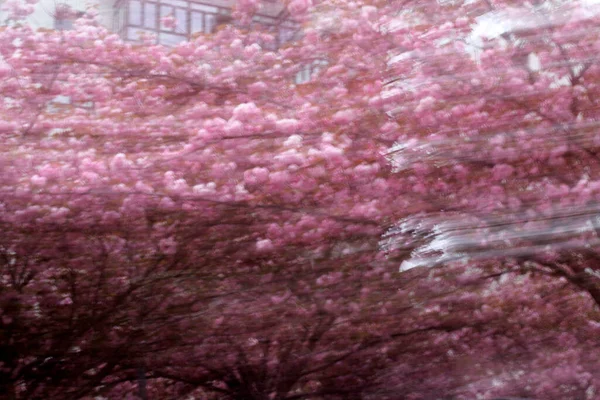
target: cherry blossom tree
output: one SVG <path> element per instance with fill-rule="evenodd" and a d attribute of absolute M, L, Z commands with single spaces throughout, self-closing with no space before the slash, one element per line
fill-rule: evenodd
<path fill-rule="evenodd" d="M 12 398 L 183 398 L 251 399 L 352 398 L 420 398 L 512 395 L 548 398 L 594 398 L 597 308 L 581 291 L 595 298 L 593 261 L 594 225 L 594 62 L 596 10 L 592 4 L 545 2 L 523 8 L 516 2 L 316 2 L 293 0 L 287 10 L 303 28 L 301 38 L 273 51 L 275 38 L 265 30 L 247 30 L 251 14 L 261 8 L 260 2 L 240 1 L 234 15 L 238 22 L 168 49 L 146 37 L 128 44 L 96 24 L 90 11 L 68 31 L 35 31 L 18 21 L 31 10 L 30 4 L 6 2 L 14 18 L 1 30 L 0 181 L 1 352 L 0 390 Z M 481 30 L 496 23 L 496 37 L 482 37 Z M 309 69 L 310 80 L 295 85 L 297 73 Z"/>
<path fill-rule="evenodd" d="M 593 261 L 596 236 L 594 180 L 595 150 L 594 115 L 595 63 L 588 55 L 597 44 L 596 31 L 587 29 L 596 22 L 598 7 L 590 2 L 547 2 L 518 6 L 505 2 L 483 2 L 469 15 L 466 8 L 442 25 L 425 25 L 410 30 L 419 34 L 409 48 L 394 57 L 391 70 L 403 77 L 388 86 L 389 109 L 407 133 L 391 151 L 392 161 L 400 172 L 412 168 L 413 192 L 427 201 L 421 210 L 428 214 L 409 218 L 399 229 L 398 233 L 413 231 L 416 237 L 432 232 L 433 241 L 419 248 L 417 257 L 405 264 L 405 269 L 422 263 L 432 265 L 460 260 L 511 257 L 519 265 L 566 277 L 598 300 L 593 274 L 585 271 Z M 445 197 L 460 200 L 452 204 L 440 200 Z M 577 257 L 566 255 L 575 250 Z"/>
<path fill-rule="evenodd" d="M 383 220 L 393 215 L 395 190 L 387 181 L 393 178 L 381 153 L 386 147 L 369 131 L 387 117 L 368 107 L 368 99 L 379 91 L 384 62 L 368 77 L 365 65 L 349 65 L 350 57 L 369 45 L 366 39 L 348 47 L 332 36 L 322 41 L 315 30 L 297 45 L 270 52 L 257 45 L 274 39 L 260 30 L 248 33 L 231 26 L 170 49 L 143 41 L 139 44 L 126 43 L 94 23 L 91 11 L 68 32 L 34 31 L 18 19 L 31 10 L 13 1 L 13 22 L 2 30 L 2 170 L 2 313 L 3 351 L 2 389 L 13 398 L 78 398 L 93 394 L 138 393 L 166 390 L 208 390 L 240 398 L 274 395 L 281 397 L 303 388 L 318 393 L 319 373 L 326 371 L 330 382 L 349 372 L 362 353 L 386 341 L 372 313 L 392 313 L 396 287 L 390 276 L 391 266 L 377 248 Z M 331 65 L 316 82 L 295 88 L 294 77 L 303 66 L 323 60 Z M 290 3 L 290 12 L 303 20 L 309 4 Z M 360 391 L 360 374 L 355 370 L 355 383 L 346 378 L 347 390 Z M 365 15 L 356 21 L 375 36 Z M 386 290 L 377 295 L 367 295 L 379 285 Z"/>
<path fill-rule="evenodd" d="M 387 155 L 408 190 L 403 201 L 415 207 L 385 235 L 384 247 L 401 262 L 401 270 L 432 268 L 432 276 L 458 273 L 466 268 L 471 275 L 498 273 L 509 277 L 524 273 L 529 277 L 524 302 L 531 300 L 559 282 L 568 288 L 560 292 L 565 300 L 577 293 L 586 295 L 585 305 L 571 303 L 572 311 L 587 316 L 578 323 L 540 336 L 568 351 L 537 350 L 548 355 L 535 357 L 533 363 L 509 357 L 496 365 L 518 365 L 503 378 L 494 373 L 491 391 L 477 390 L 468 394 L 500 394 L 545 398 L 596 398 L 596 383 L 592 382 L 594 365 L 586 357 L 597 319 L 596 311 L 599 304 L 597 268 L 597 153 L 595 94 L 597 66 L 593 55 L 598 44 L 597 30 L 598 6 L 595 2 L 537 1 L 528 3 L 503 1 L 424 3 L 422 14 L 415 9 L 395 23 L 397 50 L 390 55 L 388 84 L 380 97 L 399 132 L 397 143 Z M 539 309 L 526 318 L 511 340 L 542 322 L 555 318 Z M 537 346 L 528 334 L 520 346 L 522 354 L 531 354 Z M 512 281 L 503 301 L 508 305 L 519 290 Z M 477 361 L 484 359 L 481 343 L 472 346 L 478 353 Z M 468 386 L 478 385 L 470 371 Z M 490 298 L 485 307 L 490 311 L 496 307 Z M 522 369 L 523 362 L 532 366 L 530 371 Z"/>

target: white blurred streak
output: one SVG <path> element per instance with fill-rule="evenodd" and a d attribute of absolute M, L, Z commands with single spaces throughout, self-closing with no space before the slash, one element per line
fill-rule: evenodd
<path fill-rule="evenodd" d="M 451 262 L 487 259 L 530 256 L 542 253 L 587 248 L 600 244 L 600 203 L 591 206 L 561 207 L 535 215 L 531 209 L 518 212 L 502 212 L 491 215 L 479 215 L 459 213 L 435 213 L 410 216 L 401 221 L 385 234 L 381 243 L 383 249 L 389 253 L 399 252 L 410 252 L 410 257 L 402 263 L 400 270 L 404 271 L 416 267 L 431 267 Z"/>
<path fill-rule="evenodd" d="M 494 39 L 506 34 L 523 31 L 538 30 L 564 24 L 567 22 L 575 22 L 594 17 L 600 13 L 600 1 L 596 0 L 584 0 L 580 1 L 544 1 L 538 6 L 534 6 L 515 8 L 510 8 L 499 11 L 491 11 L 477 18 L 477 23 L 473 29 L 471 36 L 473 40 L 478 41 L 482 39 Z M 576 9 L 579 11 L 575 17 L 570 12 Z"/>
<path fill-rule="evenodd" d="M 532 71 L 536 72 L 540 70 L 541 68 L 541 63 L 539 57 L 534 53 L 529 53 L 528 58 L 527 65 L 529 70 Z"/>
<path fill-rule="evenodd" d="M 570 59 L 563 55 L 552 60 L 527 48 L 526 43 L 553 43 L 552 35 L 557 27 L 563 27 L 560 38 L 569 43 L 557 48 L 564 49 L 598 33 L 597 25 L 586 24 L 576 27 L 578 23 L 592 21 L 600 16 L 600 0 L 547 0 L 535 5 L 524 2 L 522 6 L 487 12 L 476 19 L 475 24 L 461 36 L 460 29 L 447 35 L 455 35 L 468 46 L 462 47 L 440 42 L 427 48 L 400 49 L 389 57 L 388 66 L 395 73 L 382 97 L 389 102 L 388 115 L 413 113 L 416 119 L 426 115 L 430 127 L 439 126 L 437 131 L 422 129 L 424 136 L 407 140 L 411 133 L 399 134 L 398 142 L 390 148 L 386 155 L 395 172 L 402 173 L 420 164 L 420 174 L 426 173 L 421 165 L 440 169 L 437 174 L 452 174 L 452 168 L 462 171 L 494 170 L 496 165 L 509 169 L 506 179 L 499 168 L 498 179 L 500 186 L 514 182 L 518 179 L 527 179 L 526 185 L 519 185 L 516 203 L 509 206 L 502 203 L 494 211 L 434 212 L 412 215 L 400 221 L 383 236 L 381 246 L 390 256 L 402 258 L 401 272 L 416 267 L 430 267 L 450 263 L 497 259 L 530 260 L 540 256 L 591 248 L 600 245 L 600 204 L 577 198 L 550 200 L 543 191 L 550 182 L 560 180 L 561 176 L 545 176 L 542 168 L 539 176 L 530 176 L 522 170 L 512 175 L 515 166 L 532 157 L 542 165 L 568 154 L 572 157 L 596 154 L 600 148 L 600 121 L 586 120 L 581 109 L 571 117 L 537 108 L 525 109 L 531 98 L 534 105 L 541 94 L 573 85 L 572 79 L 578 78 L 587 67 L 598 64 L 598 56 L 592 52 L 576 59 Z M 487 49 L 509 46 L 525 49 L 511 61 L 551 83 L 544 88 L 537 88 L 532 84 L 521 90 L 494 93 L 480 83 L 483 78 L 498 81 L 511 78 L 511 71 L 499 63 L 498 67 L 487 65 L 482 79 L 481 69 L 460 72 L 443 68 L 444 60 L 461 51 L 479 64 L 479 56 Z M 499 120 L 492 116 L 486 121 L 486 107 L 476 108 L 482 110 L 478 128 L 446 126 L 445 122 L 455 106 L 469 105 L 507 99 L 521 109 L 520 124 L 513 119 Z M 454 87 L 459 81 L 472 89 L 446 103 L 440 100 L 446 87 Z M 421 66 L 439 67 L 440 74 L 432 76 Z M 430 91 L 430 97 L 414 96 L 417 90 Z M 439 208 L 450 209 L 452 205 L 443 201 Z M 590 179 L 583 173 L 580 183 L 585 183 Z"/>
<path fill-rule="evenodd" d="M 507 151 L 523 149 L 526 144 L 534 144 L 537 150 L 545 150 L 550 151 L 562 145 L 567 146 L 572 150 L 592 150 L 600 147 L 600 134 L 598 130 L 600 122 L 592 121 L 584 122 L 577 120 L 571 123 L 563 123 L 541 132 L 537 129 L 520 129 L 512 131 L 490 133 L 471 136 L 457 135 L 442 138 L 436 137 L 409 140 L 403 143 L 397 143 L 389 149 L 386 155 L 396 172 L 407 170 L 415 163 L 422 162 L 429 162 L 439 167 L 463 163 L 514 161 L 523 158 L 531 157 L 526 151 Z M 500 153 L 496 150 L 507 150 Z"/>

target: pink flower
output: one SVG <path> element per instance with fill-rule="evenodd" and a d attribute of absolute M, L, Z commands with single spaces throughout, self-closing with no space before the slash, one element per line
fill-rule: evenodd
<path fill-rule="evenodd" d="M 295 119 L 282 119 L 276 122 L 276 129 L 281 132 L 287 134 L 293 134 L 297 132 L 299 130 L 300 126 L 299 121 Z"/>
<path fill-rule="evenodd" d="M 256 82 L 248 86 L 248 90 L 251 95 L 259 95 L 265 92 L 268 88 L 267 84 L 263 82 Z"/>
<path fill-rule="evenodd" d="M 260 5 L 260 1 L 258 0 L 238 0 L 237 3 L 238 11 L 245 13 L 253 13 L 257 11 Z"/>
<path fill-rule="evenodd" d="M 47 183 L 47 179 L 38 175 L 35 175 L 31 177 L 31 181 L 32 185 L 37 186 L 43 186 Z"/>
<path fill-rule="evenodd" d="M 353 121 L 358 117 L 357 112 L 358 114 L 357 110 L 350 109 L 346 109 L 346 110 L 339 111 L 334 114 L 332 118 L 332 119 L 335 123 L 342 124 L 347 124 Z"/>
<path fill-rule="evenodd" d="M 71 298 L 71 297 L 68 296 L 64 298 L 59 302 L 59 305 L 71 305 L 73 302 Z"/>
<path fill-rule="evenodd" d="M 161 17 L 161 21 L 164 27 L 170 29 L 175 29 L 177 21 L 175 17 L 173 15 L 169 15 L 162 18 Z"/>
<path fill-rule="evenodd" d="M 125 169 L 130 168 L 133 164 L 132 162 L 128 160 L 125 154 L 121 153 L 115 155 L 112 160 L 111 159 L 110 166 L 111 170 L 116 171 Z"/>
<path fill-rule="evenodd" d="M 163 253 L 167 255 L 172 255 L 176 253 L 177 249 L 177 244 L 173 237 L 168 237 L 170 238 L 161 239 L 159 242 L 159 250 Z"/>
<path fill-rule="evenodd" d="M 287 292 L 282 295 L 278 296 L 278 295 L 271 296 L 271 302 L 274 304 L 280 304 L 286 301 L 290 296 L 290 292 Z"/>
<path fill-rule="evenodd" d="M 238 120 L 229 120 L 226 125 L 224 131 L 225 129 L 225 133 L 229 136 L 239 136 L 245 133 L 244 125 Z"/>
<path fill-rule="evenodd" d="M 513 174 L 514 170 L 515 169 L 511 166 L 506 164 L 502 164 L 494 166 L 493 171 L 494 179 L 498 181 L 505 179 L 509 177 Z"/>
<path fill-rule="evenodd" d="M 257 241 L 256 245 L 256 249 L 259 251 L 269 251 L 274 249 L 274 245 L 270 239 L 262 239 Z"/>
<path fill-rule="evenodd" d="M 254 120 L 262 116 L 262 112 L 254 103 L 250 102 L 251 103 L 244 103 L 240 104 L 234 108 L 233 113 L 233 118 L 240 121 L 245 122 L 249 122 Z"/>
<path fill-rule="evenodd" d="M 21 19 L 33 13 L 35 9 L 34 5 L 29 2 L 24 2 L 21 0 L 8 0 L 2 7 L 2 11 L 7 11 L 11 18 Z"/>
<path fill-rule="evenodd" d="M 251 185 L 260 184 L 267 182 L 269 178 L 269 170 L 265 168 L 257 167 L 251 170 L 245 171 L 244 176 L 244 182 Z"/>
<path fill-rule="evenodd" d="M 302 136 L 298 135 L 292 135 L 284 142 L 284 146 L 289 147 L 296 147 L 301 145 L 303 140 Z"/>
<path fill-rule="evenodd" d="M 288 8 L 290 14 L 295 15 L 299 15 L 304 13 L 313 5 L 312 0 L 293 0 L 289 3 Z"/>

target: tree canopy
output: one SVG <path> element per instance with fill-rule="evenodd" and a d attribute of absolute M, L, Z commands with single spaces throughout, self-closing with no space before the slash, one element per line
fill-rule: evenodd
<path fill-rule="evenodd" d="M 34 30 L 21 20 L 33 10 L 28 2 L 6 1 L 10 22 L 0 30 L 0 307 L 0 390 L 8 399 L 177 398 L 219 399 L 464 399 L 509 396 L 550 399 L 596 399 L 599 385 L 597 340 L 600 302 L 597 203 L 600 192 L 597 155 L 596 108 L 599 5 L 582 1 L 332 1 L 291 0 L 286 7 L 302 29 L 298 39 L 273 50 L 274 35 L 249 22 L 262 3 L 239 0 L 233 15 L 236 22 L 168 49 L 142 35 L 137 43 L 125 42 L 95 22 L 93 9 L 66 31 Z M 309 68 L 310 80 L 296 84 L 297 73 Z"/>

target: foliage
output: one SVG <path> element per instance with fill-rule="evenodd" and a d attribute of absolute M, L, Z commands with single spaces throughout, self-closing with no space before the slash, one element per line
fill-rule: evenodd
<path fill-rule="evenodd" d="M 16 18 L 0 32 L 0 91 L 0 215 L 1 243 L 0 391 L 12 399 L 108 397 L 261 399 L 350 398 L 419 398 L 513 395 L 546 398 L 596 398 L 597 291 L 593 275 L 594 229 L 581 233 L 595 204 L 594 60 L 596 8 L 581 4 L 516 7 L 510 2 L 314 2 L 293 0 L 287 8 L 303 26 L 301 39 L 271 52 L 258 45 L 274 41 L 269 33 L 243 25 L 261 4 L 244 0 L 236 11 L 239 23 L 168 49 L 147 42 L 127 43 L 95 23 L 90 12 L 69 31 L 35 31 L 17 20 L 31 10 L 18 2 L 8 3 Z M 519 20 L 496 37 L 476 42 L 477 16 Z M 294 85 L 295 74 L 308 65 L 321 66 L 306 84 Z M 534 71 L 527 61 L 533 54 L 541 61 Z M 398 265 L 415 268 L 398 274 Z"/>

